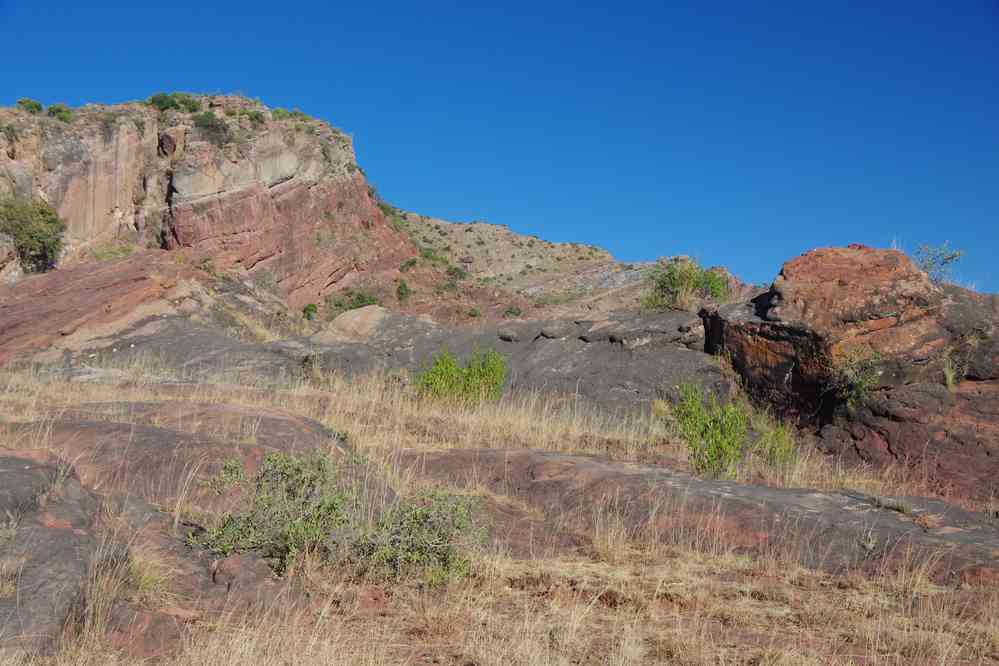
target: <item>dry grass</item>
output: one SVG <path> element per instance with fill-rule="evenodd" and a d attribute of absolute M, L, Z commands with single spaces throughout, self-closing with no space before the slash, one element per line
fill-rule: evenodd
<path fill-rule="evenodd" d="M 15 421 L 39 420 L 35 429 L 15 444 L 25 448 L 42 448 L 48 424 L 63 411 L 90 402 L 114 402 L 122 400 L 124 380 L 129 401 L 177 400 L 282 409 L 314 419 L 335 430 L 349 432 L 353 444 L 365 454 L 387 455 L 400 449 L 485 448 L 527 448 L 569 453 L 597 454 L 611 459 L 658 463 L 685 470 L 686 448 L 666 419 L 651 413 L 605 411 L 579 400 L 531 392 L 505 396 L 498 402 L 475 405 L 442 405 L 418 399 L 405 380 L 394 374 L 377 374 L 350 378 L 334 375 L 289 380 L 278 386 L 248 384 L 245 377 L 224 374 L 181 387 L 190 377 L 169 368 L 156 356 L 142 355 L 124 362 L 102 366 L 112 383 L 70 383 L 49 377 L 38 370 L 0 371 L 0 413 Z M 883 496 L 934 495 L 925 470 L 901 465 L 878 470 L 850 465 L 803 447 L 782 465 L 765 464 L 751 456 L 738 471 L 737 480 L 781 487 L 806 487 L 820 489 L 850 489 Z M 242 442 L 253 442 L 260 421 L 249 416 L 223 428 L 230 439 L 235 432 Z M 128 413 L 111 413 L 103 417 L 128 422 Z M 200 432 L 197 422 L 185 425 L 192 432 Z M 12 447 L 15 443 L 5 442 L 0 433 L 0 445 Z"/>
<path fill-rule="evenodd" d="M 356 580 L 309 560 L 294 572 L 295 582 L 311 592 L 307 608 L 277 600 L 255 613 L 205 615 L 187 627 L 187 639 L 165 663 L 214 665 L 411 664 L 422 663 L 543 666 L 578 664 L 951 664 L 999 662 L 999 594 L 939 587 L 927 575 L 935 562 L 904 553 L 876 576 L 833 575 L 802 568 L 796 550 L 807 546 L 807 531 L 791 527 L 782 547 L 752 558 L 738 554 L 710 513 L 689 524 L 673 521 L 664 533 L 660 517 L 684 516 L 683 499 L 664 501 L 640 528 L 629 527 L 612 497 L 589 514 L 590 551 L 572 554 L 543 552 L 531 559 L 512 559 L 500 547 L 473 552 L 473 575 L 432 590 L 415 581 L 386 585 Z M 111 383 L 67 383 L 36 370 L 0 371 L 0 415 L 9 420 L 37 422 L 37 426 L 16 435 L 0 426 L 0 447 L 45 448 L 52 422 L 64 412 L 91 402 L 122 405 L 93 416 L 128 422 L 133 416 L 123 402 L 178 400 L 288 410 L 347 433 L 359 452 L 384 463 L 396 486 L 405 489 L 413 480 L 399 477 L 392 456 L 401 449 L 520 447 L 602 455 L 617 459 L 666 461 L 683 467 L 684 448 L 661 417 L 602 413 L 578 403 L 532 394 L 508 396 L 494 404 L 443 407 L 417 400 L 402 381 L 390 376 L 308 378 L 278 386 L 237 385 L 225 375 L 198 384 L 166 385 L 162 379 L 184 380 L 152 357 L 118 367 Z M 116 600 L 127 599 L 153 610 L 170 597 L 174 573 L 155 551 L 133 548 L 130 559 L 121 560 L 108 548 L 89 578 L 88 604 L 77 614 L 59 654 L 29 663 L 47 665 L 140 663 L 109 650 L 103 639 L 109 609 Z M 778 485 L 857 489 L 883 496 L 915 494 L 919 478 L 853 469 L 801 451 L 782 468 L 746 467 L 740 475 Z M 188 421 L 170 426 L 243 442 L 253 442 L 261 420 L 251 414 L 222 424 Z M 172 495 L 175 521 L 193 509 L 185 503 L 200 473 L 192 462 Z M 0 586 L 17 579 L 0 571 Z"/>

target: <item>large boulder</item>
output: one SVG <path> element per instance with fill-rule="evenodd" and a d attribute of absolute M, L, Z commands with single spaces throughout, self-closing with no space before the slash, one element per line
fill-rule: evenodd
<path fill-rule="evenodd" d="M 881 464 L 896 463 L 917 464 L 930 481 L 949 487 L 964 495 L 986 496 L 993 491 L 996 473 L 994 458 L 999 452 L 999 361 L 996 332 L 999 321 L 999 299 L 955 287 L 934 285 L 902 252 L 855 246 L 814 250 L 786 263 L 769 291 L 751 301 L 702 312 L 706 322 L 708 352 L 727 354 L 749 389 L 758 397 L 817 430 L 823 449 Z M 846 408 L 842 391 L 844 381 L 865 384 Z"/>

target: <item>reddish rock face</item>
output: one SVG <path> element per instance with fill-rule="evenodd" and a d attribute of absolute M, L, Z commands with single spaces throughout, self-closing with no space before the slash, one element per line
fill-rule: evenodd
<path fill-rule="evenodd" d="M 915 466 L 938 483 L 962 495 L 986 497 L 993 491 L 999 456 L 999 369 L 996 332 L 999 321 L 995 299 L 950 286 L 936 287 L 902 252 L 853 246 L 814 250 L 786 263 L 769 291 L 752 301 L 705 312 L 709 352 L 726 353 L 753 393 L 803 422 L 821 429 L 820 445 L 827 450 L 881 464 L 904 463 Z M 841 369 L 858 357 L 872 361 L 871 391 L 855 409 L 845 409 L 832 388 Z"/>
<path fill-rule="evenodd" d="M 182 281 L 195 278 L 196 272 L 191 266 L 174 262 L 164 251 L 148 251 L 137 253 L 123 260 L 98 264 L 83 265 L 27 277 L 14 286 L 0 284 L 0 365 L 21 352 L 48 347 L 56 340 L 69 338 L 79 331 L 97 337 L 101 335 L 103 325 L 133 317 L 137 318 L 157 313 L 149 309 L 164 305 L 163 298 Z"/>
<path fill-rule="evenodd" d="M 406 235 L 390 226 L 357 164 L 350 138 L 322 121 L 311 119 L 273 120 L 253 101 L 233 97 L 201 97 L 202 105 L 226 123 L 227 135 L 215 143 L 194 126 L 192 115 L 172 110 L 160 114 L 144 103 L 82 108 L 70 124 L 12 109 L 0 109 L 0 124 L 14 128 L 13 133 L 0 135 L 0 195 L 38 196 L 50 202 L 67 222 L 68 264 L 91 244 L 118 238 L 169 248 L 190 247 L 199 258 L 210 258 L 217 270 L 241 265 L 251 272 L 267 273 L 295 309 L 321 300 L 332 291 L 367 279 L 372 272 L 393 271 L 417 250 Z M 251 109 L 265 114 L 256 125 L 238 111 Z"/>

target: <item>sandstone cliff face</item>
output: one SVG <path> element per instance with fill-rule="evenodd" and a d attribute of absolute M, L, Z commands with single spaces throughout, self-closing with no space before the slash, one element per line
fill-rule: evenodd
<path fill-rule="evenodd" d="M 905 463 L 959 494 L 987 497 L 996 492 L 996 460 L 999 450 L 999 299 L 951 286 L 935 286 L 901 252 L 856 246 L 815 250 L 786 263 L 769 291 L 749 302 L 725 306 L 705 313 L 708 351 L 727 354 L 749 389 L 759 397 L 816 429 L 822 449 L 877 464 Z M 868 396 L 852 409 L 845 409 L 832 389 L 838 372 L 858 354 L 871 360 L 874 371 Z"/>
<path fill-rule="evenodd" d="M 242 266 L 252 273 L 265 274 L 286 294 L 292 308 L 319 301 L 336 287 L 347 287 L 369 272 L 390 271 L 416 252 L 410 240 L 387 223 L 357 163 L 349 137 L 321 121 L 305 118 L 274 120 L 261 105 L 238 97 L 201 97 L 203 107 L 227 123 L 226 137 L 214 141 L 194 124 L 192 114 L 171 110 L 161 113 L 143 103 L 83 107 L 70 124 L 12 109 L 0 109 L 0 195 L 40 196 L 55 206 L 68 225 L 66 263 L 73 263 L 74 254 L 97 241 L 121 238 L 168 249 L 191 248 L 218 268 Z M 255 122 L 243 111 L 261 111 L 263 122 Z"/>

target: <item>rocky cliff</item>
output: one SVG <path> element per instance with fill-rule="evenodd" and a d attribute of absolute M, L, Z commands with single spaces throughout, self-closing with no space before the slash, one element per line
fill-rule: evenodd
<path fill-rule="evenodd" d="M 940 492 L 991 499 L 997 491 L 994 462 L 999 446 L 999 297 L 933 283 L 901 251 L 853 246 L 813 250 L 785 263 L 770 289 L 749 302 L 731 304 L 705 312 L 708 351 L 725 354 L 755 397 L 816 430 L 820 449 L 878 465 L 906 465 L 940 487 Z"/>
<path fill-rule="evenodd" d="M 216 124 L 196 122 L 198 115 L 175 108 L 160 112 L 145 103 L 90 105 L 77 110 L 71 123 L 15 109 L 0 109 L 0 195 L 40 196 L 54 206 L 67 223 L 67 252 L 62 264 L 73 263 L 88 248 L 114 239 L 162 248 L 191 248 L 219 269 L 237 265 L 275 282 L 293 308 L 320 300 L 335 288 L 346 288 L 368 274 L 394 268 L 417 252 L 407 235 L 390 226 L 356 161 L 350 137 L 326 123 L 300 114 L 277 118 L 258 102 L 231 96 L 199 96 L 203 112 L 215 114 Z M 8 254 L 0 247 L 0 265 Z"/>

